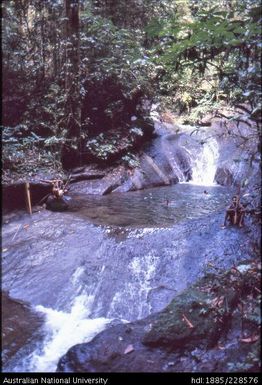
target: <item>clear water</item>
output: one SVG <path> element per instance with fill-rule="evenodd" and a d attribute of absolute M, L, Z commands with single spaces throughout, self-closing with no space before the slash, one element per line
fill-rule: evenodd
<path fill-rule="evenodd" d="M 86 218 L 95 224 L 104 225 L 110 225 L 132 227 L 169 227 L 183 220 L 198 218 L 225 207 L 230 199 L 230 191 L 223 187 L 214 185 L 206 187 L 187 183 L 155 188 L 126 193 L 117 193 L 104 196 L 97 196 L 81 194 L 76 194 L 72 195 L 72 209 L 76 214 Z"/>
<path fill-rule="evenodd" d="M 233 193 L 229 190 L 219 186 L 206 187 L 185 183 L 133 192 L 103 196 L 72 195 L 70 200 L 71 210 L 63 213 L 42 212 L 34 214 L 28 230 L 22 228 L 14 239 L 14 235 L 19 225 L 24 222 L 24 217 L 13 221 L 5 226 L 3 233 L 4 245 L 8 250 L 6 254 L 9 262 L 3 265 L 3 280 L 6 290 L 10 289 L 13 296 L 31 303 L 36 311 L 45 314 L 44 340 L 36 350 L 32 351 L 29 343 L 30 354 L 25 353 L 7 368 L 14 372 L 55 371 L 58 360 L 68 349 L 75 344 L 88 341 L 107 326 L 114 317 L 128 319 L 141 318 L 150 313 L 164 307 L 174 295 L 173 284 L 179 286 L 180 279 L 186 286 L 188 272 L 183 269 L 183 255 L 187 255 L 189 245 L 184 238 L 184 233 L 176 224 L 181 223 L 183 227 L 189 220 L 207 216 L 218 211 L 220 216 Z M 130 236 L 117 243 L 106 235 L 108 226 L 113 231 L 118 228 L 127 232 Z M 154 234 L 164 227 L 169 228 L 173 235 L 171 240 L 168 233 Z M 90 225 L 90 223 L 106 226 L 106 229 Z M 195 269 L 202 265 L 199 259 Z M 160 277 L 158 273 L 162 268 L 163 273 Z M 13 251 L 8 254 L 11 246 Z M 168 279 L 169 271 L 172 277 Z M 129 318 L 123 317 L 125 313 Z"/>

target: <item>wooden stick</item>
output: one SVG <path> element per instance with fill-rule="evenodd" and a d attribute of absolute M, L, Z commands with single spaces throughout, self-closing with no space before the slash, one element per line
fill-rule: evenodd
<path fill-rule="evenodd" d="M 54 182 L 50 180 L 44 180 L 40 179 L 40 182 L 46 183 L 50 184 Z"/>
<path fill-rule="evenodd" d="M 32 208 L 31 201 L 30 190 L 30 186 L 28 182 L 26 182 L 25 185 L 26 197 L 26 201 L 27 209 L 30 215 L 32 215 Z"/>
<path fill-rule="evenodd" d="M 38 203 L 40 205 L 45 202 L 43 201 L 50 195 L 52 194 L 50 193 L 46 194 Z"/>
<path fill-rule="evenodd" d="M 70 173 L 66 182 L 64 186 L 64 190 L 65 190 L 70 181 L 71 177 L 71 173 Z"/>
<path fill-rule="evenodd" d="M 12 242 L 14 240 L 20 229 L 22 225 L 23 224 L 20 224 L 17 229 L 17 230 L 12 239 Z"/>
<path fill-rule="evenodd" d="M 184 314 L 181 315 L 183 316 L 182 320 L 186 322 L 186 323 L 189 328 L 194 328 L 194 326 Z"/>

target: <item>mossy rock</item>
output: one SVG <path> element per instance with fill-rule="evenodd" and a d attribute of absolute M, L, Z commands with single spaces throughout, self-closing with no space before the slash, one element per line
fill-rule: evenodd
<path fill-rule="evenodd" d="M 214 346 L 223 332 L 227 330 L 227 325 L 230 320 L 230 315 L 232 310 L 235 305 L 237 294 L 234 290 L 228 290 L 225 295 L 223 287 L 220 293 L 209 293 L 201 291 L 196 287 L 191 288 L 174 299 L 166 309 L 159 314 L 158 318 L 154 322 L 150 331 L 143 337 L 143 344 L 153 347 L 167 347 L 173 350 L 198 347 L 210 347 Z M 214 305 L 215 301 L 221 298 L 219 307 Z"/>

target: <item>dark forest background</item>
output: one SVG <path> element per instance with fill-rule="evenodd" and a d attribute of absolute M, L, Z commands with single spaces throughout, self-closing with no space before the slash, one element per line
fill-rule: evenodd
<path fill-rule="evenodd" d="M 94 161 L 102 165 L 107 162 L 125 162 L 131 167 L 136 165 L 136 151 L 152 134 L 152 124 L 149 119 L 149 113 L 152 103 L 158 103 L 158 112 L 164 114 L 170 112 L 176 116 L 184 116 L 187 123 L 195 124 L 209 112 L 226 105 L 240 105 L 249 117 L 258 123 L 261 118 L 261 74 L 260 70 L 261 48 L 261 2 L 256 0 L 186 0 L 180 1 L 160 0 L 15 0 L 4 0 L 2 4 L 3 102 L 2 132 L 4 180 L 13 180 L 22 175 L 33 175 L 40 170 L 52 169 L 61 174 L 63 169 L 72 167 L 72 159 L 78 163 Z"/>

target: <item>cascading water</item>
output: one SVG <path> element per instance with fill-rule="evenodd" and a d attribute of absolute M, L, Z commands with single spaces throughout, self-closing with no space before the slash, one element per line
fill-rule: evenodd
<path fill-rule="evenodd" d="M 196 157 L 193 161 L 192 174 L 192 178 L 191 183 L 208 186 L 213 185 L 214 181 L 219 153 L 218 145 L 217 141 L 213 138 L 211 138 L 202 145 L 203 149 Z"/>
<path fill-rule="evenodd" d="M 130 274 L 130 278 L 129 282 L 126 282 L 122 291 L 117 292 L 113 298 L 108 315 L 110 317 L 123 313 L 123 304 L 127 302 L 130 313 L 136 314 L 136 318 L 140 319 L 151 313 L 151 307 L 148 298 L 149 293 L 152 288 L 151 283 L 157 273 L 157 266 L 159 262 L 159 256 L 151 255 L 145 255 L 143 258 L 135 257 L 131 262 L 128 267 Z"/>
<path fill-rule="evenodd" d="M 171 300 L 176 292 L 184 289 L 197 275 L 207 256 L 208 247 L 211 248 L 208 255 L 213 255 L 214 237 L 207 236 L 203 254 L 196 250 L 195 245 L 198 240 L 186 236 L 190 231 L 190 225 L 184 220 L 200 218 L 224 205 L 225 191 L 217 186 L 209 187 L 209 195 L 203 195 L 203 187 L 186 184 L 178 184 L 171 186 L 123 194 L 101 197 L 97 200 L 87 201 L 79 212 L 53 213 L 45 211 L 35 215 L 30 225 L 30 231 L 22 230 L 14 237 L 20 222 L 15 221 L 5 225 L 4 247 L 6 250 L 3 265 L 4 290 L 8 291 L 13 298 L 18 298 L 32 304 L 32 309 L 45 315 L 45 322 L 41 330 L 44 339 L 36 339 L 23 344 L 5 365 L 5 370 L 13 372 L 54 372 L 59 358 L 71 347 L 76 344 L 89 341 L 113 321 L 132 321 L 163 309 Z M 97 208 L 97 214 L 101 222 L 108 223 L 114 218 L 114 226 L 105 227 L 93 226 L 88 219 L 90 205 Z M 115 225 L 124 221 L 133 227 L 124 228 Z M 33 333 L 30 322 L 26 322 L 26 327 Z M 50 228 L 50 219 L 57 230 Z M 5 314 L 8 318 L 8 309 Z M 202 254 L 204 259 L 199 259 Z"/>
<path fill-rule="evenodd" d="M 206 138 L 206 133 L 201 132 L 200 136 L 196 136 L 188 134 L 165 134 L 161 135 L 155 140 L 154 145 L 149 151 L 149 154 L 168 177 L 171 182 L 175 181 L 180 183 L 189 182 L 189 180 L 192 184 L 210 186 L 214 184 L 214 178 L 216 173 L 219 154 L 219 144 L 215 138 Z M 182 127 L 193 132 L 195 127 Z"/>
<path fill-rule="evenodd" d="M 75 344 L 89 341 L 98 333 L 105 329 L 107 324 L 112 320 L 102 317 L 93 319 L 89 318 L 94 298 L 95 297 L 82 294 L 75 298 L 75 299 L 70 312 L 57 311 L 51 308 L 47 308 L 41 305 L 36 306 L 35 310 L 41 313 L 44 313 L 46 317 L 45 328 L 45 334 L 46 336 L 42 348 L 36 349 L 22 364 L 23 368 L 19 366 L 13 370 L 15 371 L 26 370 L 30 372 L 55 372 L 58 360 L 69 348 Z"/>

